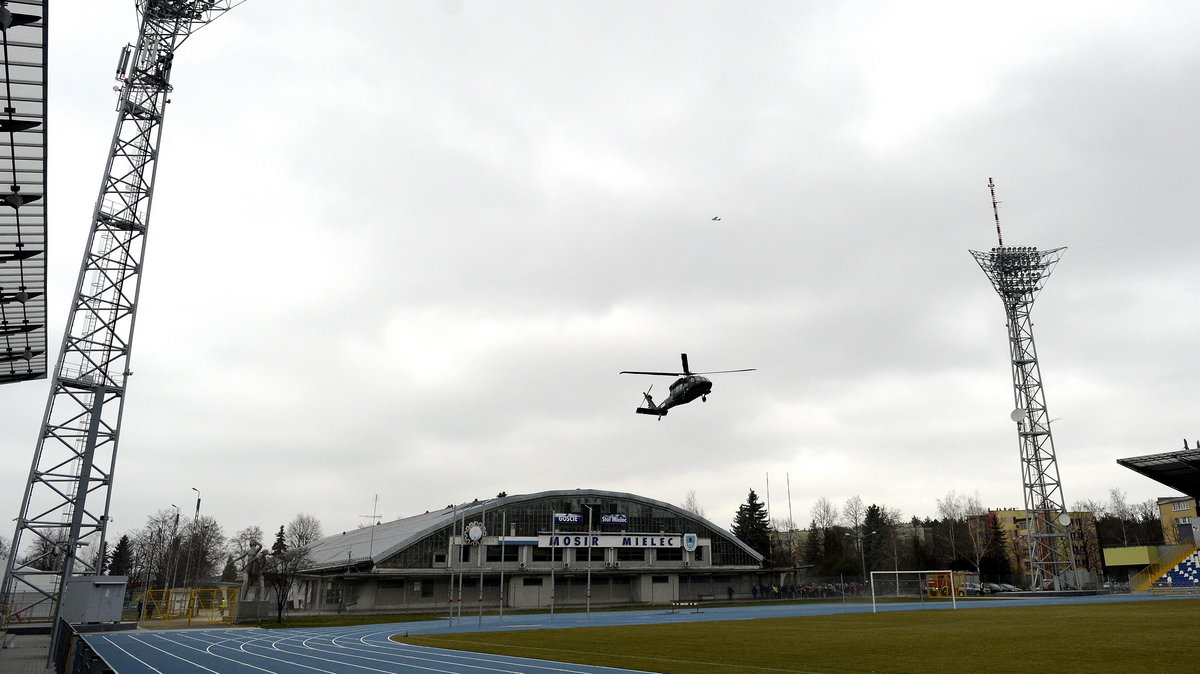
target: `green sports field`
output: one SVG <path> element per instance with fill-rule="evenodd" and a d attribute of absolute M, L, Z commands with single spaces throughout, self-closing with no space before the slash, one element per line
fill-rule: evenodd
<path fill-rule="evenodd" d="M 1200 627 L 1200 599 L 1034 607 L 983 608 L 953 611 L 916 611 L 621 627 L 600 627 L 496 633 L 434 635 L 399 639 L 405 643 L 670 673 L 797 672 L 1021 672 L 1032 674 L 1043 672 L 1162 672 L 1195 671 Z"/>

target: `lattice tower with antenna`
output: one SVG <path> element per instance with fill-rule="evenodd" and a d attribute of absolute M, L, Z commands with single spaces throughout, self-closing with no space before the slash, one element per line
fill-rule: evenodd
<path fill-rule="evenodd" d="M 1004 246 L 1000 228 L 994 182 L 989 178 L 999 246 L 986 252 L 970 251 L 991 282 L 1004 306 L 1007 322 L 1015 405 L 1011 418 L 1016 423 L 1022 470 L 1025 509 L 1027 513 L 1026 540 L 1030 579 L 1034 590 L 1060 590 L 1072 587 L 1076 570 L 1069 519 L 1065 506 L 1032 328 L 1031 308 L 1050 273 L 1062 257 L 1065 247 L 1039 251 L 1036 247 Z"/>
<path fill-rule="evenodd" d="M 60 617 L 60 590 L 71 576 L 102 574 L 105 539 L 130 360 L 163 121 L 171 87 L 170 76 L 176 49 L 191 35 L 245 0 L 136 0 L 139 30 L 137 44 L 124 47 L 117 67 L 117 120 L 86 246 L 15 531 L 2 594 L 3 621 L 20 612 Z"/>

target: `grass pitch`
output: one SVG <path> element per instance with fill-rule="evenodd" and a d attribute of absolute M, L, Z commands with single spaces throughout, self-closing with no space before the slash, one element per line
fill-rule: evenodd
<path fill-rule="evenodd" d="M 1200 630 L 1200 600 L 1184 599 L 1167 601 L 899 612 L 622 627 L 601 627 L 497 633 L 451 634 L 396 638 L 404 643 L 668 673 L 803 672 L 890 672 L 933 673 L 946 672 L 1103 672 L 1182 671 L 1195 666 L 1194 649 Z"/>

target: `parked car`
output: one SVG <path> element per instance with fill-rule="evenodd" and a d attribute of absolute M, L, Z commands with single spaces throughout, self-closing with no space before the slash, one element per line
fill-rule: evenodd
<path fill-rule="evenodd" d="M 1001 593 L 1006 591 L 998 584 L 988 582 L 990 583 L 981 583 L 981 590 L 983 594 L 992 594 Z"/>
<path fill-rule="evenodd" d="M 963 586 L 964 593 L 968 596 L 981 596 L 983 593 L 980 583 L 970 582 L 966 582 Z"/>
<path fill-rule="evenodd" d="M 1013 585 L 1005 583 L 999 583 L 1000 587 L 1002 587 L 1004 591 L 1009 592 L 1019 592 L 1024 591 L 1019 588 Z"/>

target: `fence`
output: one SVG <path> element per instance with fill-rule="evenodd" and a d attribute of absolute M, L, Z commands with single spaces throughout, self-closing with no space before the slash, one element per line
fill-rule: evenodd
<path fill-rule="evenodd" d="M 54 649 L 52 656 L 56 671 L 74 674 L 116 674 L 116 670 L 109 665 L 80 635 L 75 627 L 61 619 L 57 628 L 57 633 L 53 641 Z"/>
<path fill-rule="evenodd" d="M 139 622 L 144 625 L 165 627 L 213 624 L 232 624 L 236 621 L 238 605 L 238 588 L 223 588 L 197 589 L 187 588 L 155 590 L 147 592 L 139 609 Z"/>

